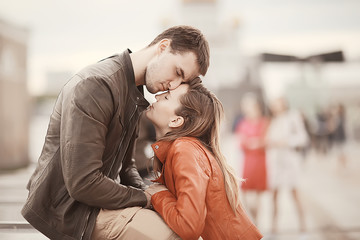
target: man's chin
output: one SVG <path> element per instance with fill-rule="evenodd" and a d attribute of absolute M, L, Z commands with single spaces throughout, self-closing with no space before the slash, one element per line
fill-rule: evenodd
<path fill-rule="evenodd" d="M 151 94 L 155 94 L 159 91 L 158 90 L 151 86 L 145 85 L 148 92 L 150 92 Z"/>
<path fill-rule="evenodd" d="M 157 90 L 147 88 L 148 92 L 152 94 L 155 94 L 159 91 L 155 91 Z"/>

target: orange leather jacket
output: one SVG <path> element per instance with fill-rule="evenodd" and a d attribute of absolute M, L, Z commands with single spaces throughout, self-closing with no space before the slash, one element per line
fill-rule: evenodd
<path fill-rule="evenodd" d="M 157 193 L 152 196 L 152 203 L 154 208 L 162 217 L 171 229 L 175 232 L 183 239 L 197 239 L 201 236 L 204 240 L 235 239 L 244 239 L 253 240 L 261 239 L 262 235 L 250 220 L 241 206 L 238 206 L 236 216 L 233 211 L 227 198 L 222 171 L 211 153 L 196 138 L 185 137 L 177 139 L 173 142 L 158 142 L 152 145 L 155 153 L 158 158 L 163 164 L 162 172 L 159 178 L 155 181 L 166 185 L 169 191 L 162 191 Z"/>

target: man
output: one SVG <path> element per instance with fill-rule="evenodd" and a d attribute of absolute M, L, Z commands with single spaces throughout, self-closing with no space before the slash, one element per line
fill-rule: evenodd
<path fill-rule="evenodd" d="M 154 39 L 146 48 L 133 53 L 129 50 L 101 61 L 82 70 L 70 79 L 59 95 L 51 117 L 43 149 L 37 167 L 28 184 L 29 195 L 22 212 L 23 217 L 37 229 L 51 239 L 90 239 L 99 209 L 116 209 L 134 206 L 150 206 L 150 196 L 144 193 L 145 186 L 136 169 L 132 155 L 140 113 L 149 105 L 143 95 L 143 85 L 152 93 L 172 89 L 200 75 L 205 75 L 209 65 L 209 48 L 206 40 L 199 30 L 186 26 L 177 26 L 166 30 Z"/>

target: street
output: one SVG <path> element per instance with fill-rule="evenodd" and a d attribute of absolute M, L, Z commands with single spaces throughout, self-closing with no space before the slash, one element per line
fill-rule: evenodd
<path fill-rule="evenodd" d="M 292 201 L 290 192 L 285 189 L 280 191 L 279 202 L 279 232 L 275 235 L 270 233 L 271 225 L 271 196 L 269 192 L 264 193 L 261 199 L 261 207 L 259 211 L 258 227 L 263 234 L 265 239 L 288 240 L 297 239 L 306 240 L 330 240 L 334 239 L 349 240 L 360 239 L 360 210 L 359 206 L 360 198 L 360 177 L 358 173 L 360 169 L 360 163 L 358 159 L 360 155 L 360 144 L 352 142 L 347 144 L 348 161 L 345 169 L 340 168 L 333 153 L 323 156 L 319 155 L 311 150 L 302 165 L 302 181 L 299 189 L 300 197 L 304 207 L 307 228 L 305 233 L 299 233 L 297 219 L 296 210 Z M 27 225 L 20 212 L 27 195 L 26 184 L 35 166 L 35 162 L 27 168 L 9 172 L 0 172 L 0 239 L 22 239 L 47 239 L 34 229 Z M 241 158 L 234 143 L 234 138 L 230 136 L 223 142 L 225 155 L 234 168 L 238 168 L 241 164 L 235 160 Z"/>

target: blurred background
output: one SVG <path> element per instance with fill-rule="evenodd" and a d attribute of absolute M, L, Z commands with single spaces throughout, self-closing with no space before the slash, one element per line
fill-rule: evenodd
<path fill-rule="evenodd" d="M 300 166 L 301 178 L 298 188 L 299 198 L 302 205 L 306 226 L 305 231 L 300 231 L 296 207 L 287 188 L 279 191 L 278 232 L 272 232 L 273 219 L 272 190 L 263 191 L 259 200 L 256 224 L 268 239 L 360 239 L 360 159 L 360 0 L 310 0 L 296 1 L 272 0 L 137 0 L 133 1 L 115 0 L 96 1 L 90 0 L 64 1 L 36 0 L 32 1 L 16 0 L 8 1 L 0 0 L 0 239 L 47 239 L 27 225 L 20 212 L 27 195 L 25 187 L 40 154 L 54 102 L 62 87 L 72 75 L 87 65 L 128 48 L 137 51 L 149 44 L 157 34 L 174 25 L 186 24 L 198 27 L 209 41 L 211 53 L 210 68 L 203 83 L 216 94 L 223 103 L 226 115 L 223 126 L 222 141 L 224 154 L 239 176 L 243 174 L 244 154 L 237 129 L 244 116 L 240 103 L 243 96 L 249 92 L 255 95 L 261 104 L 262 114 L 271 121 L 270 101 L 279 97 L 286 99 L 288 107 L 301 113 L 305 129 L 309 139 L 308 144 L 304 147 Z M 152 139 L 151 127 L 145 126 L 150 132 L 143 135 L 145 144 L 139 144 L 139 155 L 149 156 L 148 146 Z M 154 102 L 154 97 L 146 92 L 147 99 Z M 139 161 L 139 170 L 143 171 L 146 166 Z M 342 132 L 340 139 L 335 134 Z"/>

